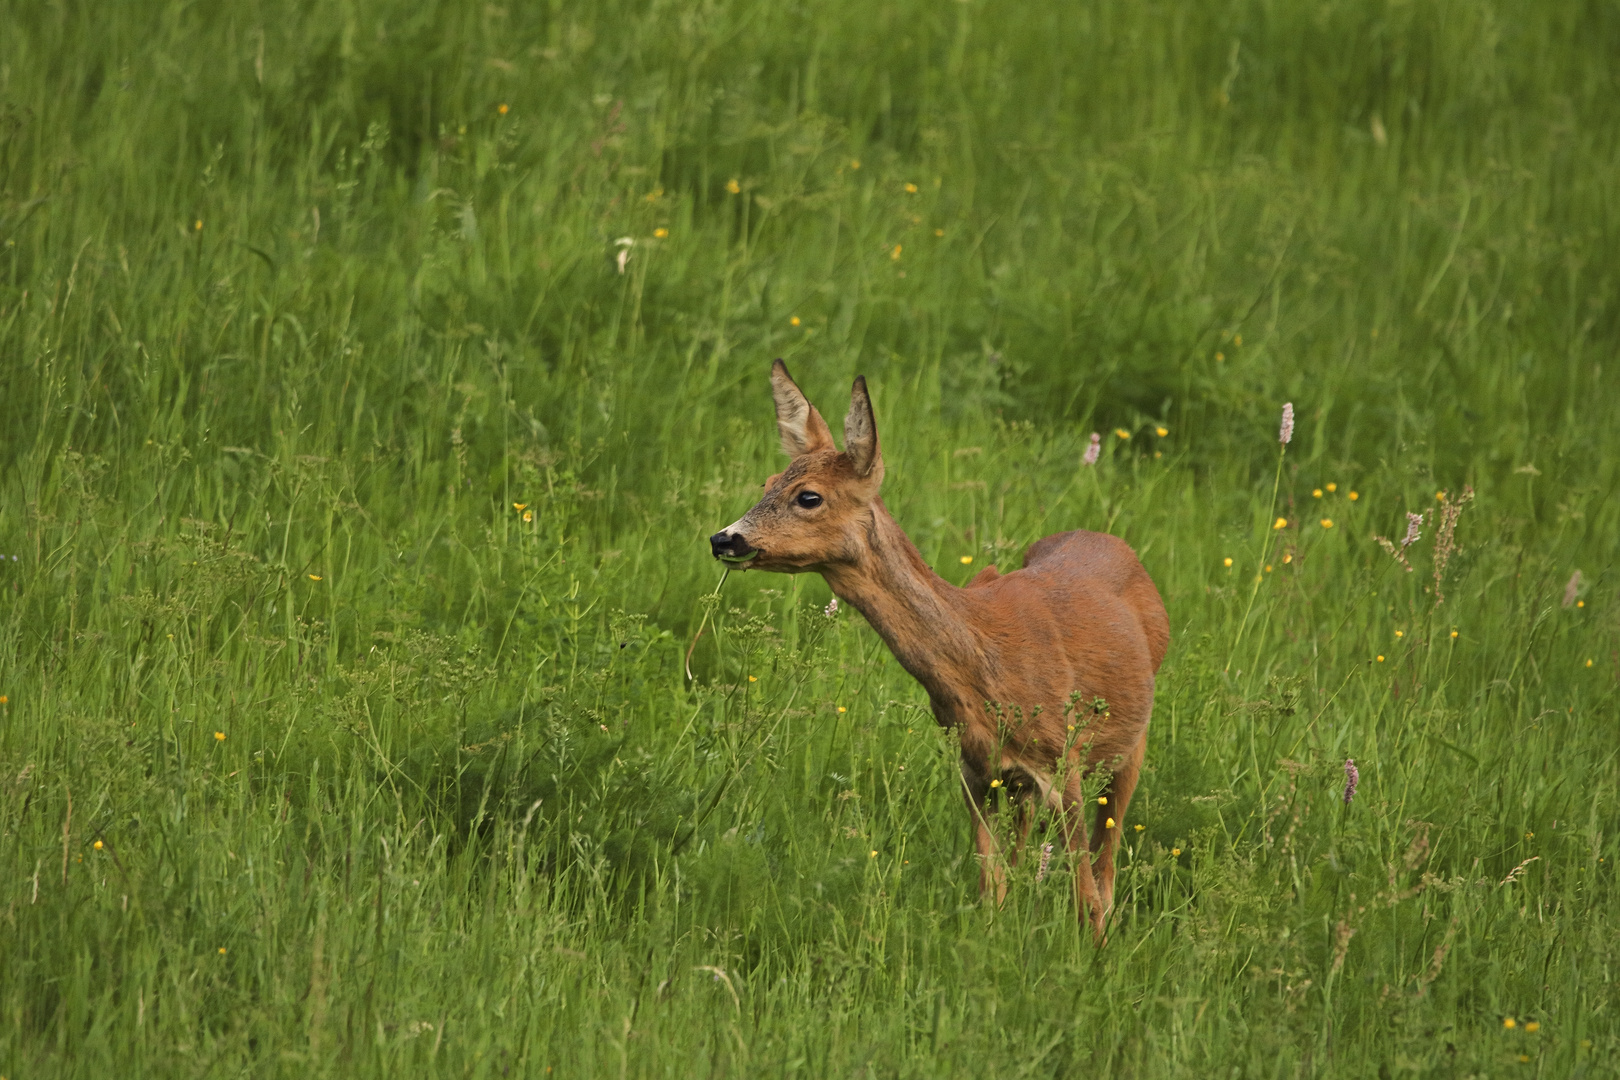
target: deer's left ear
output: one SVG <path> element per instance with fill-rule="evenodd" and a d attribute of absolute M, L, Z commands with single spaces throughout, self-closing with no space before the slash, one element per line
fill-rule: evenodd
<path fill-rule="evenodd" d="M 858 376 L 853 385 L 850 409 L 845 419 L 845 452 L 858 476 L 866 477 L 872 474 L 875 466 L 880 466 L 881 459 L 874 415 L 864 376 Z"/>

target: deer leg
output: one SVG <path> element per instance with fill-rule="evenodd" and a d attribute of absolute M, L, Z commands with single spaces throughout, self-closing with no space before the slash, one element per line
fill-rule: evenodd
<path fill-rule="evenodd" d="M 1007 891 L 1007 878 L 1000 848 L 990 823 L 990 816 L 994 811 L 988 788 L 975 783 L 964 768 L 964 793 L 973 823 L 975 846 L 980 867 L 981 897 L 993 890 L 998 907 L 1004 902 Z"/>
<path fill-rule="evenodd" d="M 1083 801 L 1081 780 L 1078 773 L 1071 773 L 1066 782 L 1062 800 L 1062 822 L 1066 847 L 1073 865 L 1075 897 L 1078 917 L 1091 923 L 1096 943 L 1100 945 L 1103 940 L 1103 917 L 1105 913 L 1093 875 L 1085 821 L 1086 806 Z"/>
<path fill-rule="evenodd" d="M 1145 752 L 1146 736 L 1145 731 L 1137 744 L 1118 765 L 1111 777 L 1107 790 L 1107 803 L 1096 808 L 1096 830 L 1091 841 L 1096 852 L 1095 874 L 1104 917 L 1111 911 L 1113 904 L 1115 869 L 1115 857 L 1126 822 L 1125 816 L 1138 779 Z M 1108 827 L 1109 818 L 1114 821 L 1113 828 Z"/>

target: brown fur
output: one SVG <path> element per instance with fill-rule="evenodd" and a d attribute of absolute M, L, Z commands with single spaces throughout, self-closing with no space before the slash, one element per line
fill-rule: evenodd
<path fill-rule="evenodd" d="M 983 889 L 1005 898 L 1005 870 L 989 819 L 996 809 L 991 783 L 999 778 L 1018 803 L 1019 834 L 1028 833 L 1031 803 L 1045 802 L 1061 815 L 1067 847 L 1075 855 L 1075 896 L 1100 942 L 1113 895 L 1115 853 L 1141 766 L 1154 695 L 1154 676 L 1168 649 L 1168 620 L 1156 587 L 1128 545 L 1111 535 L 1079 530 L 1046 537 L 1027 549 L 1023 568 L 1003 575 L 989 566 L 963 588 L 952 586 L 932 571 L 878 498 L 884 468 L 864 378 L 855 383 L 843 454 L 833 446 L 830 431 L 777 360 L 771 375 L 783 446 L 794 458 L 785 471 L 769 479 L 761 502 L 719 536 L 740 536 L 753 553 L 745 568 L 822 574 L 837 595 L 862 613 L 928 693 L 936 719 L 960 734 L 964 792 L 973 816 Z M 805 490 L 821 495 L 821 505 L 808 509 L 795 502 Z M 1101 776 L 1090 796 L 1083 795 L 1082 780 Z M 1086 810 L 1096 811 L 1088 831 Z"/>

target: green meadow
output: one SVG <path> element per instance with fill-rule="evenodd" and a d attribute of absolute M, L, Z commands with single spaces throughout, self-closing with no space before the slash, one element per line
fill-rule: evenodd
<path fill-rule="evenodd" d="M 0 0 L 0 1077 L 1594 1077 L 1620 1074 L 1620 74 L 1620 8 L 1609 2 L 1329 0 L 942 2 L 215 0 Z M 816 577 L 722 572 L 705 537 L 743 514 L 780 461 L 766 376 L 779 355 L 838 430 L 855 374 L 869 378 L 887 466 L 886 503 L 937 571 L 955 584 L 1048 534 L 1084 526 L 1127 539 L 1161 589 L 1173 629 L 1104 948 L 1078 926 L 1065 863 L 1020 862 L 1004 907 L 981 900 L 952 739 L 878 637 Z M 1283 403 L 1298 415 L 1292 443 L 1277 440 Z"/>

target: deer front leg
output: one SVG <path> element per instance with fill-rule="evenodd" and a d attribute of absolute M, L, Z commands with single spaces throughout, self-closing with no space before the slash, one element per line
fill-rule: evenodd
<path fill-rule="evenodd" d="M 964 767 L 962 773 L 965 797 L 972 820 L 975 846 L 980 868 L 981 897 L 993 890 L 998 907 L 1004 903 L 1007 891 L 1007 877 L 1000 847 L 990 823 L 990 816 L 994 811 L 994 805 L 990 798 L 990 789 Z"/>
<path fill-rule="evenodd" d="M 1095 943 L 1100 946 L 1104 940 L 1104 920 L 1106 911 L 1093 874 L 1085 820 L 1087 808 L 1083 800 L 1081 779 L 1078 773 L 1071 773 L 1066 781 L 1062 799 L 1063 804 L 1062 821 L 1066 845 L 1073 867 L 1077 915 L 1082 920 L 1089 920 L 1093 929 Z"/>

